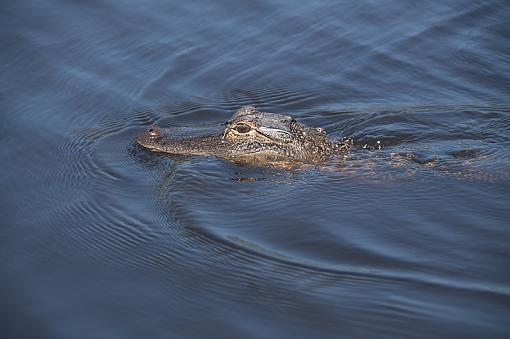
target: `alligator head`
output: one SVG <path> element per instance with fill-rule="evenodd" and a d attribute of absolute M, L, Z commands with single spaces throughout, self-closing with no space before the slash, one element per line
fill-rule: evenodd
<path fill-rule="evenodd" d="M 156 126 L 152 126 L 136 139 L 140 145 L 152 151 L 174 154 L 191 155 L 216 156 L 240 163 L 262 165 L 284 163 L 308 163 L 315 164 L 323 162 L 336 153 L 347 151 L 351 144 L 347 141 L 334 142 L 329 140 L 323 128 L 313 128 L 304 126 L 295 121 L 292 117 L 273 113 L 260 112 L 251 106 L 245 106 L 238 110 L 227 123 L 225 129 L 206 136 L 177 138 L 171 136 L 169 132 L 163 130 Z"/>

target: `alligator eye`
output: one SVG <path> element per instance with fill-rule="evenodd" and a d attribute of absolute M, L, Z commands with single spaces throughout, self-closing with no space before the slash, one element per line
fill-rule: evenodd
<path fill-rule="evenodd" d="M 249 125 L 240 123 L 241 124 L 237 124 L 235 128 L 237 132 L 242 133 L 248 133 L 251 129 L 251 127 Z"/>

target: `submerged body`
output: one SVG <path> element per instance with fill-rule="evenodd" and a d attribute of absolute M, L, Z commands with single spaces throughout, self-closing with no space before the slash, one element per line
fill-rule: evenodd
<path fill-rule="evenodd" d="M 328 139 L 325 131 L 321 128 L 313 128 L 302 125 L 289 116 L 257 111 L 253 106 L 245 106 L 236 111 L 223 131 L 205 136 L 180 138 L 173 138 L 158 127 L 154 125 L 136 138 L 137 142 L 142 146 L 152 151 L 172 154 L 214 156 L 241 163 L 263 165 L 302 163 L 317 164 L 325 161 L 335 154 L 346 151 L 350 148 L 351 142 L 344 140 L 334 142 Z"/>

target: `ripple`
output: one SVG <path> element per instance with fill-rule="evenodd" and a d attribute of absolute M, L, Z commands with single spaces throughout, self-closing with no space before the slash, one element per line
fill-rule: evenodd
<path fill-rule="evenodd" d="M 83 4 L 6 1 L 0 71 L 2 117 L 0 121 L 2 208 L 0 288 L 5 294 L 6 337 L 79 337 L 92 328 L 111 337 L 163 337 L 169 333 L 179 337 L 295 337 L 333 336 L 340 332 L 346 337 L 508 337 L 507 312 L 510 303 L 508 257 L 510 111 L 508 104 L 508 7 L 504 1 L 472 2 L 452 0 L 444 2 L 290 2 L 128 2 L 96 1 Z M 331 137 L 354 137 L 357 148 L 321 166 L 308 166 L 290 171 L 242 166 L 211 157 L 177 157 L 147 152 L 134 142 L 135 135 L 153 123 L 185 132 L 187 127 L 218 127 L 240 106 L 249 104 L 266 111 L 287 113 L 306 124 L 325 128 Z"/>
<path fill-rule="evenodd" d="M 379 268 L 363 266 L 351 265 L 347 262 L 343 264 L 329 264 L 323 260 L 314 260 L 309 257 L 299 257 L 289 252 L 268 248 L 259 243 L 216 229 L 212 229 L 206 225 L 211 223 L 215 225 L 216 215 L 224 215 L 224 212 L 212 213 L 210 210 L 207 214 L 207 222 L 203 222 L 199 216 L 187 213 L 187 206 L 193 205 L 197 209 L 197 204 L 189 200 L 182 202 L 180 196 L 175 193 L 177 188 L 169 181 L 170 186 L 166 188 L 164 192 L 173 191 L 171 197 L 167 197 L 167 204 L 173 212 L 172 218 L 182 225 L 183 230 L 191 237 L 179 238 L 179 242 L 186 241 L 185 247 L 193 251 L 195 256 L 201 253 L 207 261 L 206 265 L 218 267 L 239 267 L 237 274 L 246 274 L 252 279 L 260 279 L 268 273 L 267 268 L 261 268 L 268 265 L 272 266 L 270 280 L 289 279 L 294 275 L 309 274 L 315 277 L 315 284 L 327 286 L 326 281 L 331 280 L 338 282 L 357 284 L 392 284 L 409 283 L 428 287 L 432 286 L 447 290 L 465 290 L 482 295 L 489 295 L 496 298 L 510 298 L 510 290 L 503 285 L 486 285 L 464 280 L 460 282 L 455 276 L 447 277 L 434 277 L 424 273 L 418 276 L 414 273 L 408 273 L 405 267 L 398 269 L 402 257 L 395 257 L 387 268 L 382 268 L 378 263 Z M 380 262 L 384 253 L 375 251 L 372 258 L 368 260 L 373 263 Z M 235 220 L 242 220 L 246 222 L 248 214 L 237 212 L 236 216 L 230 215 Z M 173 173 L 172 180 L 180 181 L 182 177 Z M 416 264 L 412 259 L 408 263 L 416 270 Z M 353 246 L 358 248 L 365 246 L 361 243 Z M 249 272 L 240 267 L 251 267 Z M 367 246 L 366 251 L 374 251 Z M 275 204 L 272 200 L 267 205 Z M 205 212 L 202 207 L 200 215 Z M 258 204 L 259 208 L 267 208 Z M 242 206 L 237 207 L 244 211 Z M 184 187 L 189 184 L 183 183 Z M 259 232 L 265 231 L 261 228 Z M 211 181 L 210 176 L 207 181 Z"/>
<path fill-rule="evenodd" d="M 320 89 L 311 89 L 308 91 L 292 91 L 288 89 L 278 88 L 265 88 L 249 88 L 234 90 L 229 93 L 225 94 L 225 100 L 230 103 L 233 103 L 239 106 L 246 105 L 253 105 L 262 110 L 277 107 L 281 109 L 288 109 L 294 107 L 312 106 L 316 102 L 320 101 L 321 97 L 324 97 L 324 91 Z"/>
<path fill-rule="evenodd" d="M 388 109 L 372 113 L 357 112 L 352 110 L 320 113 L 315 119 L 321 125 L 335 126 L 333 133 L 345 133 L 344 127 L 355 131 L 359 147 L 344 158 L 338 159 L 320 168 L 293 172 L 237 166 L 216 158 L 149 156 L 157 163 L 151 169 L 158 197 L 162 202 L 160 213 L 179 226 L 171 231 L 174 248 L 179 254 L 202 258 L 200 265 L 216 268 L 219 273 L 209 273 L 229 292 L 223 297 L 236 299 L 237 289 L 219 277 L 226 270 L 236 279 L 257 288 L 266 279 L 287 281 L 288 277 L 307 275 L 317 277 L 307 288 L 326 291 L 333 281 L 360 286 L 411 285 L 421 289 L 433 286 L 444 293 L 464 291 L 482 297 L 509 299 L 509 289 L 496 282 L 487 285 L 469 277 L 458 280 L 457 266 L 444 264 L 438 267 L 431 264 L 431 255 L 417 250 L 420 237 L 427 243 L 444 242 L 438 235 L 446 232 L 438 221 L 430 221 L 426 208 L 437 208 L 434 202 L 421 203 L 432 197 L 442 201 L 474 200 L 466 197 L 466 191 L 452 183 L 451 178 L 475 183 L 508 182 L 507 170 L 508 154 L 498 141 L 507 139 L 506 110 L 500 111 L 486 107 L 465 107 L 461 109 L 445 107 L 412 107 L 396 110 Z M 355 223 L 369 225 L 374 222 L 374 215 L 386 218 L 382 225 L 412 223 L 437 225 L 430 233 L 410 227 L 402 234 L 386 231 L 388 237 L 378 238 L 374 234 L 382 234 L 377 228 L 357 229 Z M 217 104 L 210 106 L 186 106 L 192 115 L 207 107 L 221 108 L 229 105 Z M 387 211 L 407 209 L 411 210 L 391 217 Z M 171 116 L 164 121 L 169 125 L 182 118 Z M 471 210 L 484 213 L 485 206 L 476 206 Z M 304 111 L 299 115 L 306 120 L 312 114 Z M 443 189 L 439 198 L 437 184 L 451 189 Z M 156 267 L 164 268 L 166 260 L 162 259 Z M 220 110 L 217 119 L 229 114 Z M 436 249 L 438 257 L 444 254 L 443 249 Z M 188 114 L 181 106 L 180 116 Z M 362 143 L 373 144 L 363 150 Z M 381 141 L 379 150 L 375 141 Z M 318 206 L 314 201 L 323 201 Z"/>

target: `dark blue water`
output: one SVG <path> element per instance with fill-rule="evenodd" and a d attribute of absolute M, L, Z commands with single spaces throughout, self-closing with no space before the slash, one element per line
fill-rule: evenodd
<path fill-rule="evenodd" d="M 0 61 L 0 185 L 1 189 L 0 286 L 2 338 L 372 338 L 508 338 L 510 334 L 510 38 L 510 6 L 507 1 L 182 1 L 4 1 L 1 6 Z M 290 114 L 303 124 L 325 128 L 331 138 L 352 137 L 356 146 L 348 155 L 316 168 L 290 171 L 242 166 L 209 157 L 172 157 L 148 153 L 134 143 L 134 137 L 153 122 L 163 127 L 219 126 L 239 107 L 248 103 L 264 111 Z"/>

